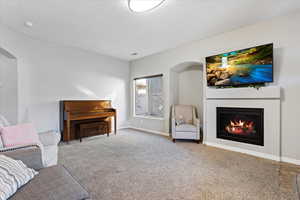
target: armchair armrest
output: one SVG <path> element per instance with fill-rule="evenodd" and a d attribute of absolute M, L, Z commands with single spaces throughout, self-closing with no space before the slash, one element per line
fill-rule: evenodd
<path fill-rule="evenodd" d="M 173 138 L 176 137 L 176 131 L 175 130 L 176 126 L 175 111 L 174 104 L 171 109 L 172 109 L 171 116 L 171 134 Z"/>
<path fill-rule="evenodd" d="M 196 126 L 197 130 L 197 140 L 200 140 L 200 136 L 201 132 L 200 128 L 201 124 L 200 125 L 200 120 L 201 119 L 197 118 L 196 109 L 194 106 L 193 113 L 193 125 Z"/>
<path fill-rule="evenodd" d="M 200 125 L 200 121 L 198 117 L 197 119 L 196 109 L 194 106 L 193 111 L 193 125 L 197 126 L 198 128 Z"/>
<path fill-rule="evenodd" d="M 37 134 L 39 135 L 39 139 L 43 146 L 53 146 L 53 145 L 57 146 L 60 141 L 61 138 L 60 133 L 53 131 L 46 131 L 48 132 L 44 132 Z"/>
<path fill-rule="evenodd" d="M 21 160 L 25 165 L 36 170 L 40 170 L 38 169 L 44 168 L 42 160 L 42 153 L 40 147 L 39 147 L 36 145 L 29 145 L 27 146 L 21 146 L 10 148 L 5 148 L 0 150 L 0 154 L 2 154 L 17 160 Z"/>
<path fill-rule="evenodd" d="M 176 122 L 175 118 L 172 118 L 171 123 L 172 123 L 171 126 L 172 135 L 175 134 Z"/>
<path fill-rule="evenodd" d="M 200 127 L 200 119 L 198 118 L 194 118 L 193 122 L 193 126 L 194 125 L 198 127 Z"/>

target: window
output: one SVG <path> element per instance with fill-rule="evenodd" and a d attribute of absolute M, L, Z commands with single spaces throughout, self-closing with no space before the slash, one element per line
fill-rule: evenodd
<path fill-rule="evenodd" d="M 151 76 L 139 78 L 134 79 L 134 93 L 135 97 L 134 106 L 134 110 L 135 116 L 147 117 L 162 118 L 163 118 L 164 113 L 163 98 L 162 79 L 162 75 L 154 75 L 156 76 Z"/>

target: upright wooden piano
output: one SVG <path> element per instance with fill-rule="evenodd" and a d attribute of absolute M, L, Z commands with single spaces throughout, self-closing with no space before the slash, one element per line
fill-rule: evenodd
<path fill-rule="evenodd" d="M 109 129 L 102 129 L 100 124 L 96 131 L 91 131 L 92 135 L 104 134 L 108 134 L 112 130 L 111 126 L 112 118 L 114 119 L 114 131 L 116 135 L 117 122 L 116 117 L 117 114 L 116 109 L 112 108 L 110 100 L 66 100 L 60 101 L 60 128 L 62 135 L 63 141 L 67 142 L 74 139 L 80 139 L 81 141 L 80 125 L 85 124 L 85 125 L 90 124 L 98 124 L 96 123 L 102 124 L 107 123 Z M 92 136 L 90 135 L 84 135 L 87 136 Z"/>

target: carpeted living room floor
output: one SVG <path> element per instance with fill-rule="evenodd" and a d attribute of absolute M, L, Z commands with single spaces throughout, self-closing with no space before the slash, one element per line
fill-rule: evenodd
<path fill-rule="evenodd" d="M 92 199 L 111 200 L 207 200 L 263 199 L 261 200 L 292 199 L 296 198 L 295 186 L 296 174 L 300 172 L 300 168 L 294 165 L 284 164 L 247 155 L 215 148 L 187 141 L 174 143 L 169 139 L 165 137 L 129 129 L 119 130 L 118 135 L 104 136 L 99 136 L 91 138 L 85 138 L 81 144 L 77 140 L 67 145 L 61 144 L 59 150 L 59 163 L 65 166 L 90 194 Z"/>

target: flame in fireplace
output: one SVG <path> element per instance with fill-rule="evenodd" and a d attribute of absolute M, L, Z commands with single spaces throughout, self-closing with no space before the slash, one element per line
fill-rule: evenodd
<path fill-rule="evenodd" d="M 255 132 L 255 125 L 253 121 L 235 120 L 234 121 L 230 120 L 230 123 L 225 127 L 226 131 L 232 134 L 236 134 L 247 135 Z"/>

